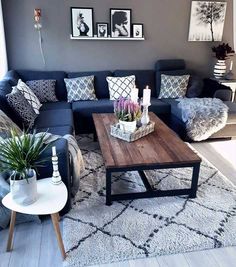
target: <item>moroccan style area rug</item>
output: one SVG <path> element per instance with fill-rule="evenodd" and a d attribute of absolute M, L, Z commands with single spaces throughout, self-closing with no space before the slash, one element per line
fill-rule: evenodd
<path fill-rule="evenodd" d="M 81 136 L 78 141 L 83 153 L 87 168 L 81 179 L 80 189 L 74 200 L 73 208 L 63 219 L 63 229 L 64 243 L 68 256 L 63 265 L 68 266 L 82 266 L 140 258 L 214 248 L 236 245 L 236 187 L 210 164 L 204 160 L 201 166 L 198 194 L 197 199 L 189 199 L 185 197 L 168 197 L 118 202 L 113 202 L 112 206 L 105 206 L 105 178 L 104 165 L 98 143 L 94 142 L 90 136 Z M 146 172 L 152 184 L 159 189 L 181 188 L 190 187 L 191 169 L 187 168 L 176 170 L 163 170 Z M 123 192 L 144 190 L 141 180 L 136 172 L 117 174 L 113 179 L 113 192 L 119 193 Z"/>

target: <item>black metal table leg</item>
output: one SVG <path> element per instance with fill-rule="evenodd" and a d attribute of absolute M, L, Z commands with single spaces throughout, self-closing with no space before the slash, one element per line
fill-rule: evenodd
<path fill-rule="evenodd" d="M 106 205 L 110 206 L 111 204 L 112 206 L 111 195 L 111 172 L 107 170 L 106 171 Z"/>
<path fill-rule="evenodd" d="M 200 170 L 200 163 L 197 163 L 197 164 L 193 166 L 192 182 L 191 185 L 191 192 L 189 196 L 191 198 L 196 198 L 196 195 L 198 187 L 199 172 Z"/>

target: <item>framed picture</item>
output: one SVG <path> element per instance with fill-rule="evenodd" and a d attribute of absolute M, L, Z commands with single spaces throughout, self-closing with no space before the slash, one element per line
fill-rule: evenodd
<path fill-rule="evenodd" d="M 222 41 L 223 32 L 226 10 L 227 4 L 226 2 L 200 1 L 192 1 L 190 21 L 188 41 Z"/>
<path fill-rule="evenodd" d="M 142 38 L 144 36 L 143 31 L 143 24 L 132 24 L 132 29 L 133 37 L 136 38 Z"/>
<path fill-rule="evenodd" d="M 111 8 L 110 11 L 110 21 L 111 37 L 126 37 L 130 38 L 131 36 L 131 30 L 132 14 L 132 10 L 130 9 L 115 9 Z"/>
<path fill-rule="evenodd" d="M 94 36 L 93 23 L 94 25 L 93 18 L 93 8 L 77 7 L 71 7 L 71 18 L 72 36 L 75 37 L 80 37 L 78 36 L 85 37 L 92 37 Z"/>
<path fill-rule="evenodd" d="M 100 38 L 104 37 L 108 37 L 108 23 L 97 23 L 96 26 L 97 37 L 101 37 Z"/>

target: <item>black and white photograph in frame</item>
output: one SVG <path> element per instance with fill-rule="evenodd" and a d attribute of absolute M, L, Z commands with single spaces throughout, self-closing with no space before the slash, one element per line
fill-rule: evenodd
<path fill-rule="evenodd" d="M 132 24 L 132 30 L 134 39 L 135 38 L 142 38 L 144 36 L 143 31 L 143 24 Z"/>
<path fill-rule="evenodd" d="M 111 37 L 115 38 L 118 37 L 126 37 L 130 38 L 131 36 L 131 27 L 132 17 L 132 13 L 131 9 L 115 9 L 111 8 L 110 11 L 110 23 L 111 33 Z"/>
<path fill-rule="evenodd" d="M 188 40 L 191 41 L 222 41 L 223 32 L 227 3 L 225 2 L 192 1 L 191 13 Z"/>
<path fill-rule="evenodd" d="M 97 23 L 96 25 L 97 37 L 102 38 L 107 38 L 108 36 L 108 23 Z"/>
<path fill-rule="evenodd" d="M 87 8 L 81 7 L 83 8 L 77 7 L 71 7 L 71 16 L 72 36 L 75 37 L 92 37 L 94 36 L 93 27 L 93 8 Z"/>

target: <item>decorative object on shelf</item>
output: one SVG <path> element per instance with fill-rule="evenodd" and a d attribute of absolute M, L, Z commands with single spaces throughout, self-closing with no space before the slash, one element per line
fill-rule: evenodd
<path fill-rule="evenodd" d="M 118 100 L 114 101 L 114 112 L 116 116 L 119 121 L 120 128 L 125 132 L 133 132 L 136 130 L 137 122 L 141 117 L 141 108 L 139 104 L 134 102 L 129 99 L 126 99 L 122 97 Z"/>
<path fill-rule="evenodd" d="M 77 7 L 71 7 L 71 16 L 72 36 L 75 37 L 93 37 L 94 35 L 93 26 L 94 22 L 93 15 L 93 8 Z"/>
<path fill-rule="evenodd" d="M 37 31 L 38 31 L 39 43 L 40 51 L 44 66 L 46 66 L 46 62 L 43 49 L 42 44 L 42 36 L 41 34 L 42 24 L 40 23 L 41 19 L 41 9 L 37 8 L 35 9 L 34 10 L 34 19 L 35 23 L 34 26 Z"/>
<path fill-rule="evenodd" d="M 232 72 L 233 68 L 233 61 L 231 60 L 230 64 L 230 68 L 226 75 L 225 74 L 225 79 L 228 80 L 232 80 L 234 77 L 233 70 Z"/>
<path fill-rule="evenodd" d="M 21 135 L 16 133 L 13 129 L 11 133 L 11 138 L 7 139 L 0 142 L 0 172 L 7 171 L 11 173 L 10 180 L 10 188 L 12 197 L 16 203 L 23 205 L 29 205 L 33 203 L 37 200 L 37 193 L 36 172 L 37 168 L 42 166 L 42 164 L 45 160 L 39 160 L 41 153 L 49 146 L 44 144 L 45 135 L 43 134 L 37 138 L 35 132 L 33 134 L 29 134 L 23 131 Z"/>
<path fill-rule="evenodd" d="M 52 148 L 52 157 L 53 171 L 52 180 L 52 184 L 57 185 L 61 184 L 62 183 L 61 176 L 58 169 L 58 159 L 56 151 L 56 147 L 54 145 Z"/>
<path fill-rule="evenodd" d="M 128 142 L 132 142 L 137 140 L 145 136 L 154 131 L 155 127 L 155 122 L 150 121 L 149 124 L 137 128 L 137 130 L 131 133 L 132 132 L 124 132 L 119 123 L 114 125 L 111 125 L 111 135 L 115 137 L 123 140 Z"/>
<path fill-rule="evenodd" d="M 132 34 L 134 38 L 142 38 L 144 36 L 143 29 L 143 24 L 132 24 Z"/>
<path fill-rule="evenodd" d="M 111 35 L 111 37 L 125 37 L 130 38 L 131 36 L 131 30 L 132 14 L 132 10 L 130 9 L 115 9 L 111 8 L 110 11 L 110 25 L 111 31 L 110 29 Z"/>
<path fill-rule="evenodd" d="M 227 3 L 225 2 L 219 2 L 197 1 L 192 1 L 191 14 L 188 41 L 222 41 L 223 32 Z"/>
<path fill-rule="evenodd" d="M 104 38 L 108 37 L 108 23 L 102 23 L 100 22 L 96 24 L 96 29 L 97 37 L 100 38 Z"/>
<path fill-rule="evenodd" d="M 234 50 L 230 47 L 228 43 L 227 44 L 223 43 L 224 44 L 221 44 L 216 47 L 212 47 L 212 50 L 215 54 L 215 56 L 217 59 L 218 60 L 214 67 L 214 74 L 215 78 L 219 79 L 224 77 L 226 73 L 226 67 L 225 60 L 227 59 L 234 54 Z"/>

